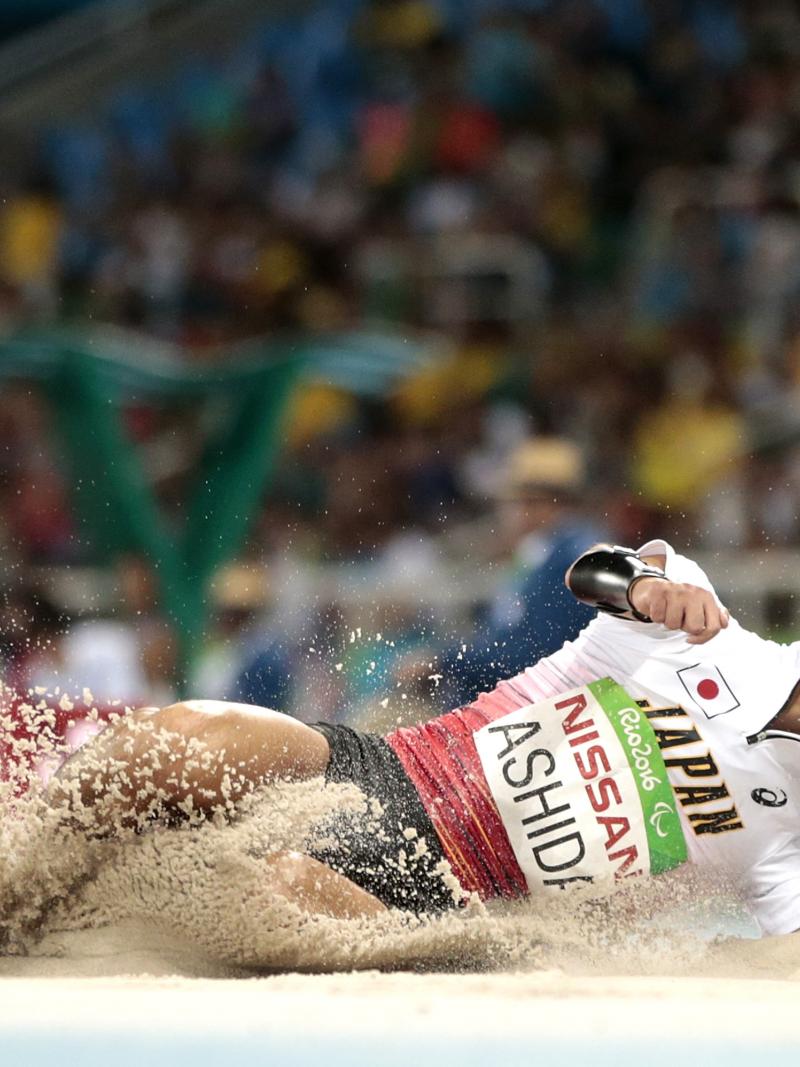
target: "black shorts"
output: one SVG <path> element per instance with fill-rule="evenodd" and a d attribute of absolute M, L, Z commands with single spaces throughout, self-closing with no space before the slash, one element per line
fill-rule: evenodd
<path fill-rule="evenodd" d="M 383 738 L 338 724 L 319 723 L 312 726 L 328 740 L 331 754 L 325 781 L 354 783 L 370 799 L 378 800 L 380 812 L 337 812 L 315 830 L 309 854 L 343 875 L 391 907 L 418 913 L 443 911 L 456 905 L 458 900 L 443 873 L 448 868 L 436 831 L 398 757 Z"/>

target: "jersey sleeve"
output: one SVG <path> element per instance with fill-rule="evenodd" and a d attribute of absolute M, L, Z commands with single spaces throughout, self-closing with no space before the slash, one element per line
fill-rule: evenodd
<path fill-rule="evenodd" d="M 665 574 L 672 581 L 694 585 L 712 592 L 719 604 L 719 598 L 709 578 L 699 565 L 691 559 L 677 553 L 669 543 L 660 539 L 655 539 L 644 544 L 636 551 L 639 556 L 663 555 L 666 559 Z"/>
<path fill-rule="evenodd" d="M 774 936 L 796 933 L 800 928 L 800 871 L 785 873 L 781 868 L 786 865 L 786 852 L 782 850 L 763 864 L 758 865 L 751 875 L 751 881 L 755 882 L 747 896 L 747 901 L 762 934 Z M 791 857 L 797 862 L 796 852 Z"/>

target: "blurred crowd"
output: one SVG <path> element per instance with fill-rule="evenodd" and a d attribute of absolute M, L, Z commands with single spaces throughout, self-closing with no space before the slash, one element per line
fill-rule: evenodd
<path fill-rule="evenodd" d="M 266 19 L 235 46 L 178 56 L 169 77 L 121 86 L 82 118 L 43 131 L 26 159 L 0 173 L 0 327 L 9 333 L 26 326 L 99 321 L 130 327 L 179 344 L 188 361 L 223 359 L 228 344 L 253 335 L 320 334 L 375 325 L 448 338 L 441 359 L 382 401 L 364 402 L 322 385 L 306 386 L 296 398 L 280 468 L 246 556 L 252 563 L 361 566 L 378 588 L 425 581 L 442 556 L 471 561 L 484 577 L 478 615 L 457 624 L 485 637 L 504 584 L 540 551 L 503 511 L 497 493 L 525 442 L 554 436 L 578 450 L 583 474 L 569 489 L 572 519 L 625 543 L 660 532 L 706 549 L 800 544 L 800 452 L 794 443 L 800 355 L 800 11 L 788 0 L 323 0 L 288 18 Z M 0 505 L 8 558 L 22 565 L 84 564 L 89 554 L 69 508 L 67 477 L 47 444 L 49 415 L 43 399 L 21 387 L 0 412 Z M 173 507 L 190 477 L 204 424 L 184 409 L 125 413 L 164 503 Z M 457 635 L 408 610 L 394 634 L 410 658 L 456 656 Z M 253 656 L 270 646 L 260 677 L 298 671 L 290 651 L 260 639 Z M 253 606 L 221 607 L 217 647 L 229 642 L 230 626 L 253 627 Z M 346 628 L 329 603 L 317 605 L 317 626 Z M 372 692 L 386 657 L 364 653 Z M 393 684 L 404 685 L 395 644 Z"/>

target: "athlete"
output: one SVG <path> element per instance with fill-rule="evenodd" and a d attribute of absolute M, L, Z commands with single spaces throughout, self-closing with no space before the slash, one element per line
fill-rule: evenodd
<path fill-rule="evenodd" d="M 655 873 L 685 859 L 736 877 L 764 934 L 783 934 L 800 928 L 800 788 L 800 644 L 780 645 L 743 630 L 720 603 L 703 571 L 661 540 L 637 550 L 600 545 L 581 556 L 567 572 L 567 585 L 579 599 L 598 608 L 600 614 L 571 642 L 470 704 L 419 726 L 402 728 L 382 738 L 339 725 L 309 726 L 272 710 L 208 701 L 188 701 L 160 709 L 143 709 L 101 735 L 65 765 L 56 788 L 101 811 L 109 807 L 133 824 L 182 814 L 235 809 L 236 802 L 262 782 L 313 778 L 352 782 L 381 803 L 377 826 L 338 816 L 305 851 L 273 855 L 265 873 L 275 891 L 314 911 L 340 917 L 376 915 L 389 906 L 421 912 L 450 908 L 471 892 L 485 899 L 560 892 L 574 883 L 592 882 L 601 866 L 614 881 L 647 869 Z M 624 767 L 614 762 L 612 741 L 629 758 Z M 101 756 L 107 769 L 99 776 L 95 768 Z"/>

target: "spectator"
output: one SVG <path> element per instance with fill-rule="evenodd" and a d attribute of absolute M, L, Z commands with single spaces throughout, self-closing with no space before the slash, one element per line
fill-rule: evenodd
<path fill-rule="evenodd" d="M 295 405 L 276 485 L 259 524 L 261 557 L 290 553 L 310 573 L 320 560 L 371 571 L 377 588 L 391 573 L 392 557 L 412 543 L 426 567 L 460 528 L 476 535 L 458 543 L 464 557 L 501 559 L 501 580 L 476 631 L 470 669 L 455 653 L 465 695 L 560 639 L 536 620 L 536 605 L 559 594 L 557 533 L 584 522 L 573 490 L 494 508 L 501 534 L 478 527 L 497 478 L 493 457 L 478 447 L 482 425 L 505 404 L 544 434 L 578 441 L 617 535 L 627 540 L 676 527 L 698 547 L 799 546 L 796 391 L 800 383 L 799 13 L 795 5 L 693 0 L 664 6 L 644 0 L 376 0 L 348 3 L 321 0 L 278 22 L 272 17 L 231 52 L 185 53 L 165 82 L 135 78 L 53 132 L 31 130 L 31 154 L 11 153 L 0 177 L 0 329 L 106 321 L 176 340 L 187 363 L 218 357 L 243 336 L 325 335 L 392 321 L 404 336 L 436 327 L 449 343 L 448 357 L 413 378 L 390 400 L 362 401 L 315 385 Z M 0 413 L 0 531 L 5 569 L 57 566 L 91 558 L 70 511 L 65 470 L 47 440 L 52 413 L 25 382 Z M 146 397 L 124 415 L 172 529 L 180 536 L 183 497 L 215 419 L 213 405 L 153 404 Z M 142 687 L 164 688 L 171 636 L 130 602 L 116 609 L 148 634 L 131 654 Z M 220 616 L 217 649 L 258 640 L 256 617 L 249 608 Z M 246 675 L 263 679 L 265 700 L 285 654 L 271 643 Z M 391 638 L 407 651 L 418 642 L 410 616 Z M 552 592 L 535 592 L 552 559 Z M 217 681 L 236 686 L 228 661 Z M 772 449 L 749 453 L 756 438 Z"/>
<path fill-rule="evenodd" d="M 465 703 L 480 691 L 491 688 L 499 678 L 519 673 L 526 665 L 552 652 L 572 637 L 589 621 L 593 614 L 567 594 L 563 578 L 569 564 L 591 544 L 605 539 L 605 532 L 585 515 L 581 497 L 586 489 L 584 459 L 575 445 L 564 439 L 540 437 L 526 440 L 513 451 L 501 476 L 495 526 L 502 574 L 470 641 L 441 654 L 437 669 L 446 679 L 453 679 L 447 694 L 457 703 Z"/>

